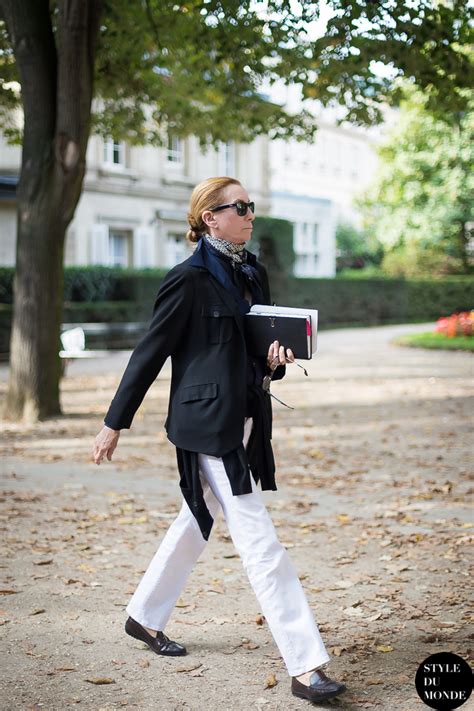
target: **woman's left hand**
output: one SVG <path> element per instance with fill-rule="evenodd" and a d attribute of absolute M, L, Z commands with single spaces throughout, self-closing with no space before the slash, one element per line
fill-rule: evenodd
<path fill-rule="evenodd" d="M 284 346 L 280 346 L 279 342 L 277 340 L 270 344 L 268 352 L 267 361 L 268 366 L 271 370 L 275 370 L 277 366 L 284 365 L 294 362 L 294 355 L 291 349 L 286 349 L 286 355 Z"/>

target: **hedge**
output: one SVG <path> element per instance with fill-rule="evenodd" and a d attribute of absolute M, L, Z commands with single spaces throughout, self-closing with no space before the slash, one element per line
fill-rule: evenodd
<path fill-rule="evenodd" d="M 293 224 L 289 221 L 283 219 L 266 217 L 256 217 L 253 224 L 251 251 L 255 251 L 261 260 L 266 266 L 270 275 L 272 284 L 277 276 L 277 278 L 283 275 L 289 276 L 293 273 L 293 269 L 295 258 L 295 254 L 293 244 Z"/>
<path fill-rule="evenodd" d="M 432 280 L 427 279 L 411 280 L 383 278 L 363 279 L 299 279 L 293 277 L 285 279 L 280 288 L 273 289 L 272 299 L 277 303 L 295 306 L 313 306 L 319 309 L 320 324 L 327 327 L 346 325 L 371 325 L 422 321 L 434 319 L 457 311 L 470 310 L 474 304 L 473 280 L 469 277 L 454 277 Z"/>
<path fill-rule="evenodd" d="M 474 304 L 473 280 L 469 277 L 451 277 L 440 279 L 410 279 L 372 278 L 299 279 L 281 273 L 271 276 L 272 300 L 278 304 L 292 306 L 311 306 L 319 309 L 320 325 L 324 327 L 385 324 L 434 320 L 457 311 L 470 310 Z M 63 321 L 70 323 L 93 322 L 127 322 L 148 321 L 151 315 L 154 300 L 166 270 L 125 270 L 103 267 L 75 267 L 65 269 L 65 300 Z M 0 310 L 0 352 L 6 353 L 11 319 L 12 285 L 13 268 L 0 268 L 0 297 L 4 304 Z"/>

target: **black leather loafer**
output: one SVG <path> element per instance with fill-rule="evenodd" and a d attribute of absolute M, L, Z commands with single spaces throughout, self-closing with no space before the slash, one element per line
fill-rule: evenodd
<path fill-rule="evenodd" d="M 306 699 L 316 703 L 322 702 L 334 697 L 344 692 L 347 687 L 343 684 L 332 680 L 321 670 L 319 669 L 314 671 L 310 678 L 310 686 L 300 683 L 297 678 L 293 676 L 291 687 L 292 694 L 298 697 Z"/>
<path fill-rule="evenodd" d="M 170 656 L 182 656 L 187 654 L 186 648 L 178 643 L 169 639 L 163 632 L 158 631 L 155 638 L 141 625 L 129 616 L 125 624 L 125 632 L 129 635 L 146 643 L 156 654 Z"/>

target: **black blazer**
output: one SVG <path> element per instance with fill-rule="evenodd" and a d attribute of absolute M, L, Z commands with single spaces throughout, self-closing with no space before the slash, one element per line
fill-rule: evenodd
<path fill-rule="evenodd" d="M 165 424 L 169 440 L 179 448 L 219 457 L 237 448 L 242 443 L 246 404 L 246 379 L 247 357 L 242 316 L 234 299 L 205 267 L 199 252 L 195 252 L 192 256 L 172 269 L 164 279 L 158 293 L 149 330 L 135 348 L 105 419 L 105 424 L 116 430 L 130 427 L 132 420 L 148 389 L 157 376 L 168 356 L 172 358 L 172 374 L 168 414 Z M 248 261 L 259 271 L 265 303 L 270 304 L 270 296 L 267 272 L 252 253 L 248 253 Z M 286 367 L 280 366 L 275 371 L 273 381 L 282 378 Z"/>

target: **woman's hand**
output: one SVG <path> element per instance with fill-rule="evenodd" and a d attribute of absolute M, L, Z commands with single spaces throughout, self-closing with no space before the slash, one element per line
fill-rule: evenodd
<path fill-rule="evenodd" d="M 286 356 L 284 346 L 280 346 L 279 342 L 277 340 L 270 344 L 268 352 L 267 360 L 267 364 L 269 368 L 273 371 L 279 366 L 294 362 L 295 357 L 291 349 L 286 349 Z"/>
<path fill-rule="evenodd" d="M 110 461 L 112 460 L 112 456 L 117 446 L 120 435 L 120 430 L 114 430 L 105 425 L 104 426 L 95 439 L 93 449 L 93 461 L 99 465 L 105 456 Z"/>

